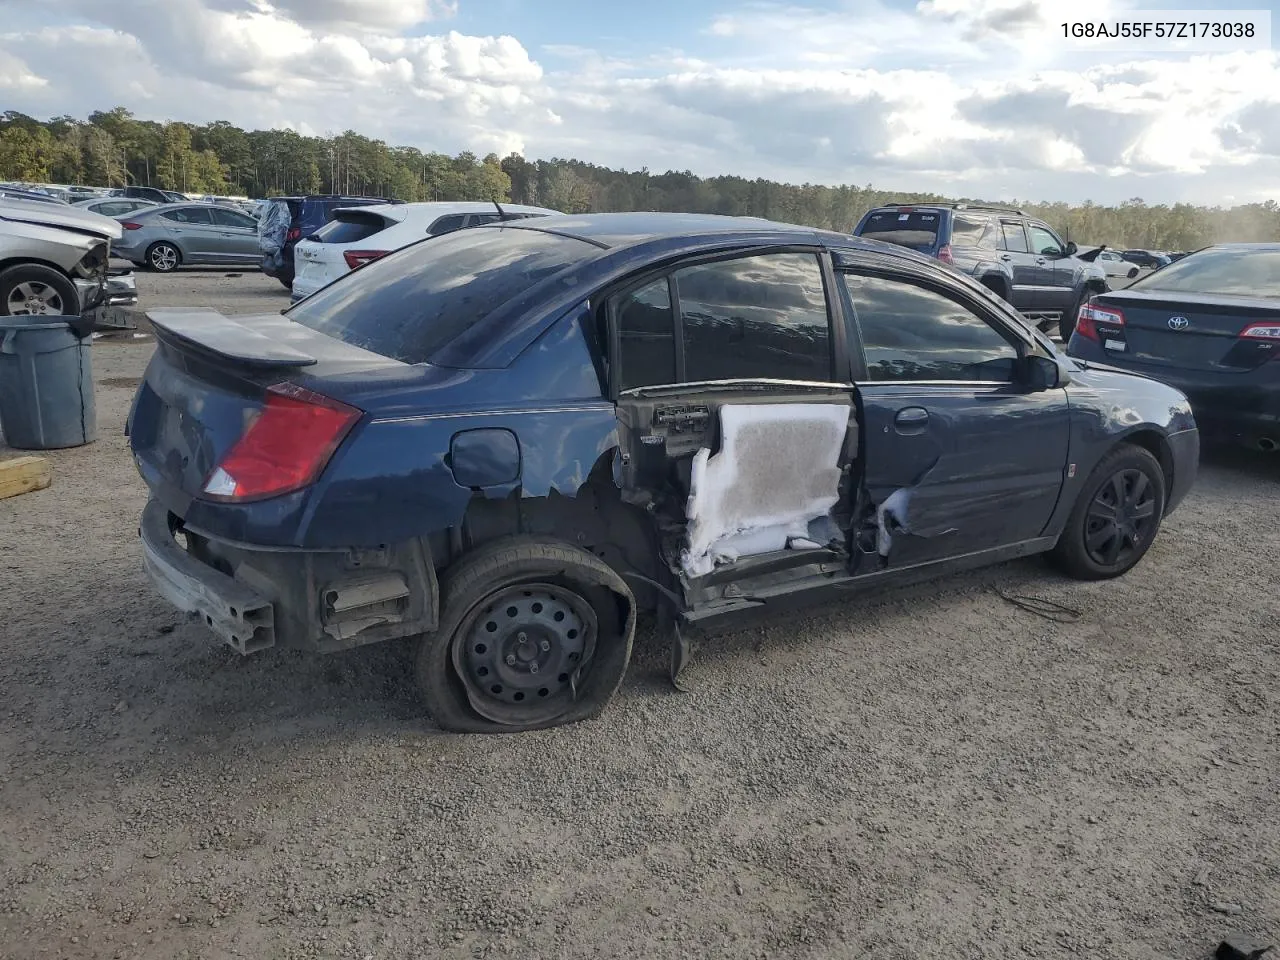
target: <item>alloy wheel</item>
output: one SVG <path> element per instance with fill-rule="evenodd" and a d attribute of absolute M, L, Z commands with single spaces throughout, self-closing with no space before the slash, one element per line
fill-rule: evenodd
<path fill-rule="evenodd" d="M 174 270 L 178 266 L 179 256 L 176 249 L 166 244 L 159 244 L 151 250 L 151 265 L 160 272 L 168 272 Z"/>
<path fill-rule="evenodd" d="M 62 298 L 56 289 L 49 285 L 38 281 L 25 281 L 16 285 L 11 291 L 7 299 L 7 311 L 10 316 L 31 315 L 64 315 L 64 306 Z"/>

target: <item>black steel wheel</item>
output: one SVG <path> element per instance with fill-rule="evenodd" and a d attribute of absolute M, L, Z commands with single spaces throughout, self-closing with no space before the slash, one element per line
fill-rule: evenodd
<path fill-rule="evenodd" d="M 464 557 L 448 571 L 441 583 L 441 615 L 438 629 L 420 639 L 416 668 L 417 680 L 430 714 L 444 729 L 461 732 L 511 732 L 552 727 L 599 714 L 619 686 L 629 662 L 635 627 L 635 600 L 625 582 L 597 556 L 567 544 L 544 538 L 514 537 L 487 545 Z"/>
<path fill-rule="evenodd" d="M 1159 462 L 1147 449 L 1125 443 L 1105 456 L 1091 473 L 1083 487 L 1052 556 L 1068 574 L 1079 579 L 1096 580 L 1118 576 L 1128 571 L 1142 559 L 1157 535 L 1163 515 L 1166 496 L 1166 480 Z"/>
<path fill-rule="evenodd" d="M 576 592 L 554 584 L 534 582 L 497 590 L 477 608 L 458 632 L 453 646 L 454 666 L 476 711 L 496 722 L 510 722 L 514 706 L 524 722 L 540 722 L 562 713 L 572 697 L 580 670 L 589 669 L 597 635 L 597 619 L 589 601 Z"/>

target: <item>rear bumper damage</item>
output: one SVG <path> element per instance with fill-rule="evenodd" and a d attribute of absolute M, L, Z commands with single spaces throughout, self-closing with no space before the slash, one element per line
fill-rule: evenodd
<path fill-rule="evenodd" d="M 439 604 L 437 579 L 425 546 L 419 540 L 376 550 L 302 550 L 262 549 L 210 539 L 185 528 L 161 501 L 152 499 L 143 511 L 139 528 L 145 569 L 159 593 L 172 605 L 201 619 L 222 641 L 244 655 L 278 645 L 325 653 L 435 630 Z M 185 547 L 174 535 L 183 536 Z"/>
<path fill-rule="evenodd" d="M 221 640 L 244 654 L 275 645 L 274 605 L 254 590 L 193 557 L 176 542 L 168 513 L 160 503 L 152 500 L 143 511 L 139 530 L 143 551 L 144 566 L 153 584 L 165 599 L 182 611 L 198 615 Z"/>

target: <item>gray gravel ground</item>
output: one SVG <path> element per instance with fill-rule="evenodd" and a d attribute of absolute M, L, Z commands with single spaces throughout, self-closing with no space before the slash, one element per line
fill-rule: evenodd
<path fill-rule="evenodd" d="M 646 632 L 626 684 L 603 718 L 568 729 L 500 738 L 442 736 L 425 720 L 410 681 L 410 648 L 395 644 L 320 660 L 273 650 L 242 660 L 158 600 L 141 572 L 135 522 L 145 498 L 122 436 L 123 417 L 152 347 L 149 341 L 101 341 L 94 347 L 101 439 L 89 447 L 52 453 L 53 487 L 0 503 L 0 584 L 7 614 L 0 629 L 0 957 L 131 958 L 817 957 L 934 958 L 1058 957 L 1199 958 L 1229 932 L 1267 943 L 1280 939 L 1280 805 L 1277 801 L 1280 622 L 1280 461 L 1236 455 L 1209 458 L 1198 486 L 1136 571 L 1116 582 L 1080 586 L 1029 560 L 704 641 L 694 653 L 687 695 L 666 687 L 663 648 Z M 230 312 L 282 307 L 284 291 L 261 276 L 184 271 L 172 278 L 142 277 L 147 304 L 206 303 Z M 1041 596 L 1083 611 L 1077 623 L 1051 623 L 1007 603 L 996 592 Z"/>

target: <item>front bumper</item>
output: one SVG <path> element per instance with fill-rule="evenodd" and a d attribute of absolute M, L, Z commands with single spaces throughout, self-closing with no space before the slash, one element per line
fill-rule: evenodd
<path fill-rule="evenodd" d="M 135 275 L 132 270 L 126 269 L 109 271 L 105 292 L 107 306 L 132 306 L 138 303 L 138 295 Z"/>
<path fill-rule="evenodd" d="M 168 512 L 159 501 L 151 500 L 144 509 L 140 522 L 139 533 L 143 549 L 144 567 L 156 589 L 167 601 L 182 611 L 197 614 L 218 637 L 244 655 L 273 645 L 275 641 L 275 616 L 274 605 L 252 589 L 191 556 L 175 540 Z"/>
<path fill-rule="evenodd" d="M 135 325 L 130 308 L 137 305 L 138 299 L 136 280 L 131 270 L 114 270 L 109 272 L 104 282 L 79 279 L 73 281 L 80 299 L 81 315 L 92 319 L 95 329 L 135 329 Z"/>

